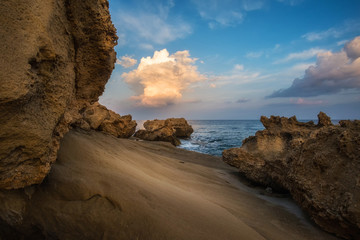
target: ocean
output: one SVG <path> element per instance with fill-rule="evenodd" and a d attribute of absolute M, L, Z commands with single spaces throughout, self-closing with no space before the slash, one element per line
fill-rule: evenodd
<path fill-rule="evenodd" d="M 185 140 L 181 139 L 181 145 L 178 147 L 184 149 L 218 156 L 222 156 L 222 151 L 229 148 L 238 147 L 242 146 L 242 141 L 247 137 L 255 135 L 256 132 L 265 129 L 260 121 L 261 120 L 188 120 L 188 123 L 193 126 L 194 131 L 190 139 Z"/>

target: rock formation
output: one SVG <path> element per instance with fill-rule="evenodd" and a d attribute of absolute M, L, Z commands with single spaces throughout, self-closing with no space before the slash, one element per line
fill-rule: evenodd
<path fill-rule="evenodd" d="M 229 164 L 238 168 L 241 174 L 253 181 L 277 189 L 285 189 L 289 191 L 294 199 L 311 217 L 317 224 L 327 231 L 348 239 L 360 239 L 360 121 L 340 121 L 339 125 L 332 125 L 330 118 L 323 113 L 318 114 L 319 120 L 317 126 L 312 122 L 303 123 L 297 121 L 295 117 L 288 118 L 271 116 L 270 118 L 261 117 L 261 121 L 266 129 L 244 140 L 241 148 L 228 149 L 223 152 L 223 160 Z"/>
<path fill-rule="evenodd" d="M 96 102 L 112 72 L 116 58 L 114 48 L 117 40 L 116 31 L 110 19 L 107 0 L 74 1 L 76 0 L 24 1 L 7 0 L 0 2 L 0 51 L 2 55 L 0 63 L 0 173 L 0 189 L 16 189 L 35 184 L 40 183 L 49 172 L 51 164 L 55 161 L 60 139 L 72 123 L 82 116 L 77 111 L 89 103 Z"/>
<path fill-rule="evenodd" d="M 138 130 L 134 136 L 144 140 L 153 141 L 164 141 L 172 143 L 175 146 L 180 145 L 180 140 L 177 138 L 188 138 L 192 134 L 193 130 L 191 126 L 187 122 L 184 118 L 170 118 L 165 120 L 158 120 L 156 119 L 151 121 L 151 120 L 146 121 L 143 125 L 144 125 L 145 130 Z"/>
<path fill-rule="evenodd" d="M 82 112 L 82 118 L 73 124 L 75 126 L 81 128 L 85 130 L 89 130 L 91 129 L 101 131 L 112 135 L 116 137 L 123 138 L 128 138 L 132 136 L 135 132 L 136 128 L 136 121 L 132 120 L 131 115 L 120 116 L 120 115 L 110 110 L 96 102 L 96 103 L 90 105 L 79 111 Z"/>

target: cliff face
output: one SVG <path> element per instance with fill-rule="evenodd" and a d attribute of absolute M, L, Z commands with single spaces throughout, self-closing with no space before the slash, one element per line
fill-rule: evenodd
<path fill-rule="evenodd" d="M 322 228 L 339 236 L 350 239 L 360 239 L 360 121 L 340 121 L 339 125 L 332 125 L 329 117 L 320 112 L 318 125 L 311 122 L 305 123 L 298 122 L 295 117 L 289 118 L 271 116 L 271 119 L 262 116 L 261 120 L 266 129 L 258 132 L 253 136 L 244 140 L 241 148 L 228 149 L 223 152 L 223 160 L 229 164 L 238 168 L 241 173 L 251 180 L 276 189 L 286 189 L 291 193 L 294 199 L 311 217 Z"/>
<path fill-rule="evenodd" d="M 69 128 L 70 124 L 82 116 L 77 111 L 88 103 L 97 101 L 113 69 L 116 57 L 113 49 L 117 40 L 116 31 L 110 19 L 107 0 L 94 0 L 84 1 L 66 0 L 32 1 L 22 0 L 18 1 L 8 0 L 0 2 L 0 51 L 2 55 L 0 62 L 0 172 L 0 189 L 15 189 L 42 182 L 43 178 L 49 173 L 51 163 L 55 161 L 60 139 Z"/>

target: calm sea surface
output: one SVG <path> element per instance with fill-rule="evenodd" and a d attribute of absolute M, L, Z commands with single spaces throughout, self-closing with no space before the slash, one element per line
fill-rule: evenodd
<path fill-rule="evenodd" d="M 259 120 L 191 120 L 187 122 L 192 125 L 194 131 L 190 139 L 186 140 L 181 140 L 181 145 L 178 147 L 185 149 L 198 152 L 214 155 L 221 156 L 223 150 L 234 147 L 240 147 L 244 139 L 255 134 L 259 130 L 263 130 L 264 128 L 262 124 Z"/>

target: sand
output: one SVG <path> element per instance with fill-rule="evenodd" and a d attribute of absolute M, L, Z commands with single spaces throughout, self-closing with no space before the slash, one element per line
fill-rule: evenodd
<path fill-rule="evenodd" d="M 236 170 L 222 162 L 220 158 L 175 148 L 170 143 L 138 141 L 131 139 L 119 139 L 95 131 L 87 132 L 79 130 L 71 130 L 62 141 L 57 161 L 53 166 L 50 174 L 43 184 L 31 194 L 31 210 L 28 217 L 41 231 L 44 236 L 65 239 L 207 239 L 238 239 L 250 240 L 270 239 L 285 240 L 308 239 L 325 240 L 338 239 L 315 227 L 289 199 L 263 195 L 259 189 L 253 189 L 241 183 Z"/>

